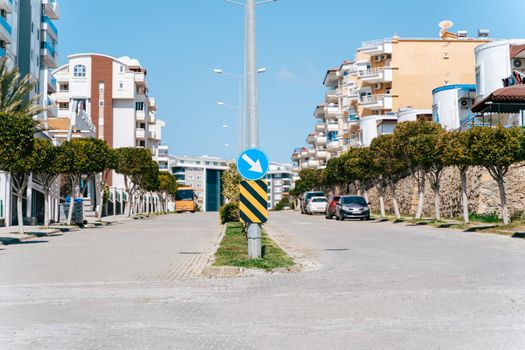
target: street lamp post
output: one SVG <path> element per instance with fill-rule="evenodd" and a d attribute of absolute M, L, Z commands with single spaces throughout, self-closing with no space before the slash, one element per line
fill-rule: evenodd
<path fill-rule="evenodd" d="M 245 94 L 244 115 L 245 123 L 244 127 L 247 141 L 247 146 L 253 148 L 259 147 L 259 124 L 258 107 L 256 57 L 256 18 L 255 13 L 256 5 L 275 1 L 277 0 L 265 0 L 257 2 L 254 0 L 247 0 L 243 3 L 233 0 L 224 0 L 228 2 L 245 7 L 245 72 L 244 76 L 245 80 Z M 251 259 L 256 259 L 261 257 L 261 224 L 249 224 L 247 233 L 248 239 L 248 254 Z"/>

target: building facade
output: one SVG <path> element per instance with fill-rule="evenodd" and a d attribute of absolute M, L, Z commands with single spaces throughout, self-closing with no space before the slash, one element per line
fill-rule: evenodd
<path fill-rule="evenodd" d="M 50 70 L 56 67 L 58 63 L 58 30 L 55 22 L 60 16 L 60 9 L 58 0 L 0 0 L 0 57 L 6 58 L 11 68 L 17 67 L 23 77 L 28 75 L 35 84 L 35 89 L 31 92 L 30 97 L 37 97 L 39 105 L 46 110 L 35 117 L 45 128 L 48 115 L 57 111 L 48 95 L 54 91 L 56 85 L 50 74 Z M 27 192 L 23 202 L 25 216 L 29 218 L 28 223 L 39 224 L 44 222 L 44 196 L 42 188 L 39 184 L 31 180 L 28 186 Z M 13 197 L 9 175 L 0 172 L 0 225 L 13 225 L 17 223 L 16 212 L 16 201 Z M 50 207 L 50 218 L 58 221 L 58 208 L 60 197 L 58 182 L 51 190 L 49 199 Z M 37 132 L 36 137 L 50 137 L 44 130 L 43 132 Z"/>
<path fill-rule="evenodd" d="M 193 188 L 199 208 L 203 211 L 208 212 L 218 211 L 221 205 L 225 203 L 222 194 L 222 174 L 234 162 L 218 158 L 205 156 L 199 157 L 177 156 L 169 156 L 169 168 L 172 174 L 176 176 L 178 184 Z"/>
<path fill-rule="evenodd" d="M 297 174 L 294 173 L 292 165 L 272 162 L 270 162 L 269 169 L 264 179 L 268 182 L 268 209 L 274 209 L 277 204 L 284 198 L 288 196 L 290 191 L 294 186 L 295 178 Z"/>
<path fill-rule="evenodd" d="M 488 42 L 486 37 L 470 38 L 461 32 L 455 33 L 441 30 L 439 38 L 420 39 L 402 38 L 395 36 L 391 38 L 364 42 L 360 45 L 352 61 L 344 61 L 339 68 L 329 69 L 326 74 L 323 83 L 326 88 L 324 103 L 316 107 L 314 116 L 317 120 L 313 131 L 307 138 L 308 147 L 295 149 L 292 155 L 293 166 L 298 170 L 307 169 L 323 169 L 330 158 L 338 156 L 352 147 L 368 147 L 372 140 L 380 135 L 392 133 L 398 122 L 410 120 L 432 120 L 432 111 L 434 104 L 432 92 L 436 87 L 457 84 L 474 84 L 476 79 L 475 48 Z"/>

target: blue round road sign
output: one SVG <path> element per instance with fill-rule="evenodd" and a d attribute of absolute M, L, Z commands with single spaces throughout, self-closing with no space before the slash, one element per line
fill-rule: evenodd
<path fill-rule="evenodd" d="M 259 180 L 265 176 L 268 170 L 269 166 L 269 160 L 265 153 L 261 150 L 257 148 L 250 148 L 245 150 L 241 153 L 237 159 L 237 168 L 241 176 L 245 179 L 251 181 Z"/>

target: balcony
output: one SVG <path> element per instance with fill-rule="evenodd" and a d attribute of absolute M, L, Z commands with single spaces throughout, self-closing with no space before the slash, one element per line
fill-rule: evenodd
<path fill-rule="evenodd" d="M 58 59 L 58 55 L 54 46 L 50 43 L 46 41 L 45 42 L 41 42 L 41 53 L 42 59 L 46 66 L 47 67 L 51 68 L 55 68 L 57 67 Z"/>
<path fill-rule="evenodd" d="M 311 144 L 313 145 L 315 141 L 315 134 L 309 134 L 307 137 L 306 142 L 307 144 Z"/>
<path fill-rule="evenodd" d="M 155 140 L 157 140 L 156 134 L 154 130 L 148 130 L 147 135 L 148 139 Z"/>
<path fill-rule="evenodd" d="M 145 137 L 145 130 L 142 128 L 137 128 L 136 131 L 136 138 L 140 139 L 144 139 Z"/>
<path fill-rule="evenodd" d="M 326 147 L 327 151 L 332 152 L 336 152 L 340 150 L 339 140 L 332 140 L 330 142 L 329 140 Z"/>
<path fill-rule="evenodd" d="M 315 127 L 315 131 L 318 132 L 324 132 L 326 129 L 326 123 L 324 122 L 318 122 Z"/>
<path fill-rule="evenodd" d="M 328 123 L 327 122 L 326 127 L 327 132 L 331 132 L 338 131 L 339 129 L 339 127 L 338 123 Z"/>
<path fill-rule="evenodd" d="M 156 100 L 153 98 L 149 98 L 149 110 L 152 111 L 156 111 L 157 109 Z"/>
<path fill-rule="evenodd" d="M 41 29 L 50 35 L 54 40 L 58 40 L 58 30 L 53 22 L 49 17 L 44 15 L 43 17 L 42 15 L 42 27 Z"/>
<path fill-rule="evenodd" d="M 59 19 L 60 17 L 60 8 L 57 0 L 43 0 L 42 3 L 44 9 L 44 13 L 51 19 Z"/>
<path fill-rule="evenodd" d="M 291 161 L 298 161 L 300 158 L 300 152 L 294 152 L 292 155 L 291 159 L 293 160 Z"/>
<path fill-rule="evenodd" d="M 308 149 L 308 156 L 310 157 L 314 157 L 316 152 L 316 150 L 312 148 Z"/>
<path fill-rule="evenodd" d="M 156 114 L 150 112 L 148 116 L 148 123 L 151 124 L 155 124 L 156 122 Z"/>
<path fill-rule="evenodd" d="M 146 120 L 145 117 L 145 111 L 143 110 L 141 111 L 136 111 L 136 121 L 143 122 Z"/>
<path fill-rule="evenodd" d="M 326 150 L 318 150 L 316 154 L 316 158 L 320 160 L 322 159 L 325 160 L 327 158 L 328 154 Z"/>
<path fill-rule="evenodd" d="M 392 104 L 393 96 L 384 94 L 374 94 L 372 95 L 366 95 L 361 97 L 359 104 L 364 108 L 375 110 L 382 109 L 392 109 Z"/>
<path fill-rule="evenodd" d="M 46 102 L 46 109 L 48 118 L 56 118 L 58 115 L 58 107 L 54 100 L 50 99 L 52 98 L 47 97 Z"/>
<path fill-rule="evenodd" d="M 327 119 L 332 119 L 336 118 L 340 111 L 338 106 L 326 106 L 325 109 L 325 114 Z"/>
<path fill-rule="evenodd" d="M 309 154 L 307 149 L 305 149 L 301 151 L 300 155 L 302 159 L 304 159 L 308 158 Z"/>
<path fill-rule="evenodd" d="M 308 161 L 307 163 L 309 168 L 314 169 L 318 168 L 319 166 L 319 161 L 317 160 L 311 160 L 313 159 L 309 160 Z"/>
<path fill-rule="evenodd" d="M 327 142 L 327 137 L 324 135 L 317 135 L 315 139 L 315 144 L 318 146 L 325 146 Z"/>
<path fill-rule="evenodd" d="M 11 43 L 12 41 L 12 28 L 5 17 L 1 16 L 0 17 L 0 40 L 2 40 L 6 42 L 7 43 Z"/>
<path fill-rule="evenodd" d="M 0 0 L 0 10 L 4 10 L 7 13 L 12 13 L 13 11 L 13 1 L 11 0 Z"/>
<path fill-rule="evenodd" d="M 365 53 L 371 55 L 376 55 L 386 53 L 392 53 L 392 43 L 390 39 L 380 39 L 378 40 L 366 41 L 361 43 L 361 47 L 358 50 L 358 52 Z"/>
<path fill-rule="evenodd" d="M 318 105 L 315 110 L 314 113 L 314 117 L 320 119 L 324 119 L 325 117 L 325 105 Z"/>
<path fill-rule="evenodd" d="M 332 89 L 328 89 L 325 95 L 325 102 L 328 103 L 337 103 L 338 101 L 338 95 L 337 90 Z"/>
<path fill-rule="evenodd" d="M 57 79 L 50 74 L 48 76 L 48 85 L 47 83 L 48 89 L 48 93 L 56 93 L 57 91 Z"/>
<path fill-rule="evenodd" d="M 364 70 L 358 72 L 358 76 L 361 80 L 369 83 L 386 82 L 392 82 L 392 67 L 380 67 L 378 68 L 372 68 Z"/>
<path fill-rule="evenodd" d="M 143 72 L 135 72 L 134 75 L 135 82 L 138 86 L 142 87 L 146 87 L 147 86 L 145 77 L 145 73 Z"/>
<path fill-rule="evenodd" d="M 300 167 L 298 166 L 293 166 L 292 171 L 296 173 L 300 172 Z"/>

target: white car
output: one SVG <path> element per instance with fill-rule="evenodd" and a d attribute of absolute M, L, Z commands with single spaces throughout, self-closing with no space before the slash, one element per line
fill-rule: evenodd
<path fill-rule="evenodd" d="M 306 212 L 311 215 L 315 213 L 325 213 L 326 208 L 327 204 L 327 197 L 315 196 L 311 198 L 310 199 L 306 207 Z"/>

